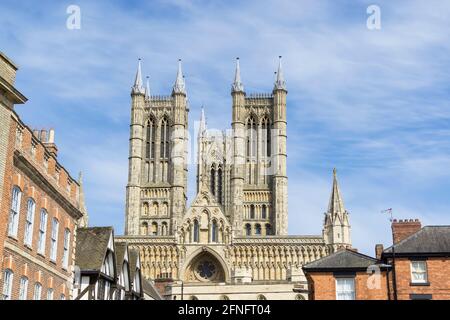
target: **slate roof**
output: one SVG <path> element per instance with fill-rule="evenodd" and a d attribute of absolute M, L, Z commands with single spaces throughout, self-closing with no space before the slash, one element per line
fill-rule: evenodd
<path fill-rule="evenodd" d="M 376 259 L 351 250 L 346 249 L 342 249 L 332 254 L 322 258 L 314 261 L 303 266 L 303 269 L 308 272 L 309 271 L 330 270 L 342 270 L 361 269 L 365 269 L 371 265 L 377 264 L 378 260 Z"/>
<path fill-rule="evenodd" d="M 450 226 L 425 226 L 425 227 L 394 245 L 395 249 L 395 254 L 446 254 L 450 253 Z M 383 251 L 383 254 L 392 254 L 392 246 Z"/>
<path fill-rule="evenodd" d="M 127 247 L 127 243 L 119 242 L 115 242 L 115 246 L 116 262 L 116 268 L 118 271 L 118 273 L 120 273 L 122 269 L 123 263 L 125 256 L 126 249 Z"/>
<path fill-rule="evenodd" d="M 77 230 L 76 247 L 75 264 L 80 267 L 81 271 L 100 271 L 107 251 L 109 240 L 113 230 L 113 227 L 92 227 L 88 228 L 78 228 Z"/>
<path fill-rule="evenodd" d="M 143 278 L 142 283 L 144 293 L 156 300 L 163 300 L 163 299 L 156 288 L 155 287 L 149 280 Z"/>
<path fill-rule="evenodd" d="M 129 259 L 130 273 L 130 277 L 134 282 L 134 279 L 136 271 L 138 254 L 139 254 L 137 250 L 135 249 L 129 249 Z"/>

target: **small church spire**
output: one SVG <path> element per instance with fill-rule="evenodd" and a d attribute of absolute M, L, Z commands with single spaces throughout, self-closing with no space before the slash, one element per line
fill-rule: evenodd
<path fill-rule="evenodd" d="M 141 67 L 141 60 L 139 57 L 138 62 L 138 66 L 135 78 L 134 84 L 132 88 L 132 93 L 135 94 L 144 94 L 144 90 L 143 85 Z"/>
<path fill-rule="evenodd" d="M 173 87 L 173 93 L 177 93 L 186 94 L 185 88 L 185 84 L 184 77 L 182 71 L 181 59 L 179 59 L 178 62 L 178 68 L 177 75 L 175 83 Z"/>
<path fill-rule="evenodd" d="M 201 137 L 206 129 L 206 122 L 204 108 L 202 105 L 201 109 L 201 113 L 199 129 L 199 137 Z"/>
<path fill-rule="evenodd" d="M 150 101 L 150 89 L 149 80 L 149 76 L 146 76 L 146 82 L 145 95 L 145 99 L 146 101 Z"/>
<path fill-rule="evenodd" d="M 244 92 L 244 88 L 242 83 L 241 81 L 240 70 L 239 57 L 237 57 L 236 60 L 236 65 L 235 76 L 234 81 L 232 85 L 232 92 Z"/>
<path fill-rule="evenodd" d="M 79 187 L 79 192 L 78 199 L 79 209 L 83 214 L 83 215 L 80 219 L 79 223 L 79 227 L 83 228 L 88 227 L 88 221 L 89 219 L 87 209 L 85 203 L 83 184 L 82 172 L 80 170 L 79 175 L 78 181 Z"/>
<path fill-rule="evenodd" d="M 282 56 L 279 56 L 279 62 L 278 69 L 276 73 L 276 80 L 274 85 L 274 89 L 277 90 L 286 90 L 286 86 L 282 69 L 282 65 L 281 60 Z"/>
<path fill-rule="evenodd" d="M 341 214 L 345 212 L 345 210 L 343 200 L 341 196 L 339 187 L 337 179 L 336 168 L 334 168 L 333 171 L 333 180 L 332 191 L 328 208 L 328 212 L 334 214 Z"/>

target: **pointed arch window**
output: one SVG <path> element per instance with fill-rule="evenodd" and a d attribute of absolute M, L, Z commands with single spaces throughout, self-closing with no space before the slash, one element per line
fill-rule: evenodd
<path fill-rule="evenodd" d="M 267 217 L 267 207 L 268 206 L 264 205 L 262 207 L 261 217 L 262 219 L 266 219 Z"/>
<path fill-rule="evenodd" d="M 256 156 L 257 135 L 256 130 L 256 122 L 253 116 L 251 116 L 247 121 L 247 130 L 246 134 L 247 136 L 247 148 L 246 146 L 247 154 L 247 160 L 251 160 L 255 158 Z"/>
<path fill-rule="evenodd" d="M 215 177 L 216 172 L 214 168 L 211 168 L 210 177 L 210 190 L 213 195 L 217 194 L 215 192 L 216 176 Z"/>
<path fill-rule="evenodd" d="M 155 155 L 155 141 L 156 137 L 155 132 L 155 123 L 153 119 L 151 119 L 147 122 L 146 133 L 146 158 L 149 159 L 154 159 Z"/>
<path fill-rule="evenodd" d="M 193 242 L 199 242 L 199 225 L 198 220 L 194 220 L 193 237 Z"/>
<path fill-rule="evenodd" d="M 255 206 L 252 204 L 250 207 L 250 219 L 255 219 Z"/>
<path fill-rule="evenodd" d="M 162 118 L 164 119 L 161 122 L 161 142 L 160 157 L 163 159 L 168 159 L 169 157 L 169 146 L 170 142 L 169 131 L 169 126 L 168 122 L 166 118 Z"/>
<path fill-rule="evenodd" d="M 261 235 L 261 226 L 260 224 L 256 224 L 255 227 L 255 235 Z"/>
<path fill-rule="evenodd" d="M 272 231 L 271 229 L 271 225 L 270 224 L 266 224 L 265 229 L 266 227 L 266 235 L 271 235 Z"/>
<path fill-rule="evenodd" d="M 215 220 L 213 220 L 212 224 L 211 241 L 214 242 L 218 242 L 218 230 L 217 221 Z"/>
<path fill-rule="evenodd" d="M 222 170 L 220 167 L 218 170 L 218 186 L 217 191 L 218 201 L 221 205 L 222 203 L 222 197 L 223 189 L 222 191 L 223 185 L 223 181 Z"/>
<path fill-rule="evenodd" d="M 166 236 L 168 233 L 168 227 L 167 222 L 163 222 L 162 225 L 161 232 L 163 236 Z"/>
<path fill-rule="evenodd" d="M 151 226 L 151 233 L 152 235 L 157 236 L 158 234 L 158 224 L 155 222 L 153 222 Z"/>
<path fill-rule="evenodd" d="M 252 235 L 251 234 L 251 226 L 250 224 L 246 224 L 245 229 L 247 237 L 248 236 Z"/>
<path fill-rule="evenodd" d="M 261 131 L 262 139 L 262 153 L 263 157 L 270 157 L 271 153 L 271 128 L 269 119 L 266 117 L 264 117 L 261 124 L 262 128 L 262 133 Z"/>

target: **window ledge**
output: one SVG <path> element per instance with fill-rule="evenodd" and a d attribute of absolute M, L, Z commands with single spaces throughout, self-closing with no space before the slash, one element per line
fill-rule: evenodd
<path fill-rule="evenodd" d="M 8 238 L 15 241 L 16 242 L 18 242 L 18 236 L 16 235 L 12 235 L 8 234 Z"/>
<path fill-rule="evenodd" d="M 428 282 L 422 282 L 424 283 L 418 282 L 410 282 L 410 286 L 430 286 L 430 283 Z"/>

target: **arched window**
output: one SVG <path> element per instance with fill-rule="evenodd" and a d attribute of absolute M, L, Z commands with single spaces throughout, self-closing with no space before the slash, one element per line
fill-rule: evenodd
<path fill-rule="evenodd" d="M 42 289 L 42 285 L 38 282 L 36 283 L 35 284 L 34 289 L 33 300 L 41 300 Z"/>
<path fill-rule="evenodd" d="M 210 175 L 210 190 L 213 195 L 215 195 L 215 169 L 213 168 L 211 168 Z"/>
<path fill-rule="evenodd" d="M 257 300 L 267 300 L 265 296 L 261 294 L 257 296 Z"/>
<path fill-rule="evenodd" d="M 141 235 L 147 235 L 148 233 L 148 226 L 147 222 L 143 222 L 141 225 Z"/>
<path fill-rule="evenodd" d="M 266 224 L 265 226 L 266 230 L 266 235 L 271 235 L 272 231 L 271 229 L 271 225 L 270 224 Z"/>
<path fill-rule="evenodd" d="M 24 243 L 26 245 L 30 247 L 32 246 L 33 230 L 34 223 L 35 207 L 35 201 L 31 198 L 29 198 L 27 202 L 27 212 L 25 228 Z"/>
<path fill-rule="evenodd" d="M 13 282 L 13 278 L 14 274 L 11 269 L 7 269 L 4 271 L 3 280 L 3 299 L 6 300 L 11 300 L 12 288 Z"/>
<path fill-rule="evenodd" d="M 193 242 L 199 242 L 199 224 L 197 220 L 194 220 L 193 237 Z"/>
<path fill-rule="evenodd" d="M 248 161 L 256 157 L 256 139 L 257 135 L 256 130 L 256 122 L 252 115 L 247 121 L 247 159 Z"/>
<path fill-rule="evenodd" d="M 222 185 L 223 183 L 222 170 L 220 167 L 218 170 L 218 201 L 221 205 L 222 203 L 222 190 L 223 186 Z"/>
<path fill-rule="evenodd" d="M 190 295 L 189 300 L 197 300 L 199 299 L 195 296 L 191 296 Z"/>
<path fill-rule="evenodd" d="M 40 218 L 39 230 L 38 241 L 38 247 L 37 249 L 38 253 L 43 254 L 44 256 L 45 252 L 46 235 L 47 225 L 47 219 L 48 215 L 46 210 L 45 209 L 41 209 Z"/>
<path fill-rule="evenodd" d="M 155 235 L 154 236 L 158 235 L 158 224 L 156 222 L 152 222 L 151 229 L 151 235 Z"/>
<path fill-rule="evenodd" d="M 155 124 L 153 119 L 151 119 L 147 122 L 146 133 L 146 158 L 153 159 L 154 159 L 155 151 L 155 131 Z"/>
<path fill-rule="evenodd" d="M 159 208 L 158 204 L 155 200 L 155 202 L 153 202 L 152 207 L 152 214 L 154 215 L 158 215 L 159 211 L 158 213 Z"/>
<path fill-rule="evenodd" d="M 26 276 L 22 276 L 20 280 L 19 295 L 19 300 L 27 300 L 28 288 L 28 279 Z"/>
<path fill-rule="evenodd" d="M 143 205 L 143 213 L 144 215 L 148 215 L 149 213 L 149 206 L 148 202 L 144 202 Z"/>
<path fill-rule="evenodd" d="M 168 229 L 167 222 L 163 222 L 162 225 L 161 232 L 163 236 L 166 236 L 167 234 Z"/>
<path fill-rule="evenodd" d="M 267 217 L 267 209 L 266 205 L 262 205 L 262 210 L 261 217 L 262 219 L 266 219 Z"/>
<path fill-rule="evenodd" d="M 169 157 L 169 145 L 170 141 L 169 130 L 169 126 L 168 122 L 166 118 L 162 118 L 164 119 L 161 122 L 161 142 L 160 157 L 163 159 L 168 159 Z"/>
<path fill-rule="evenodd" d="M 68 267 L 69 257 L 70 242 L 71 234 L 70 230 L 67 227 L 64 231 L 64 235 L 63 252 L 62 263 L 62 267 L 67 270 Z"/>
<path fill-rule="evenodd" d="M 213 220 L 212 224 L 211 237 L 212 242 L 218 242 L 218 228 L 216 220 Z"/>
<path fill-rule="evenodd" d="M 256 224 L 255 227 L 255 235 L 261 235 L 261 226 L 260 224 Z"/>
<path fill-rule="evenodd" d="M 252 204 L 250 207 L 250 219 L 255 219 L 255 206 Z"/>
<path fill-rule="evenodd" d="M 52 261 L 56 261 L 57 252 L 58 244 L 59 220 L 55 218 L 53 218 L 52 221 L 51 237 L 50 248 L 50 258 Z"/>
<path fill-rule="evenodd" d="M 162 205 L 162 211 L 161 215 L 165 216 L 168 215 L 168 210 L 169 206 L 167 202 L 164 202 Z"/>
<path fill-rule="evenodd" d="M 261 133 L 262 137 L 262 155 L 265 157 L 270 157 L 271 153 L 271 131 L 269 119 L 266 117 L 263 119 L 261 123 L 262 131 Z"/>
<path fill-rule="evenodd" d="M 12 199 L 10 213 L 8 231 L 8 235 L 15 237 L 17 236 L 19 219 L 20 207 L 21 197 L 22 193 L 18 186 L 14 186 L 13 190 L 12 191 Z"/>
<path fill-rule="evenodd" d="M 245 229 L 247 237 L 248 236 L 252 235 L 251 234 L 251 226 L 250 224 L 246 224 Z"/>
<path fill-rule="evenodd" d="M 220 300 L 230 300 L 228 296 L 226 295 L 222 295 L 221 297 L 220 295 Z"/>

